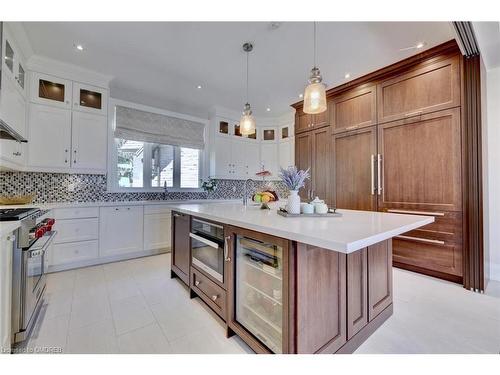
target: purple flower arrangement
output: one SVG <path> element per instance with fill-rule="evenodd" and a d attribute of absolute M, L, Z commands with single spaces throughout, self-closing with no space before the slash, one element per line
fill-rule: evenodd
<path fill-rule="evenodd" d="M 279 176 L 283 182 L 289 190 L 298 190 L 304 186 L 305 180 L 310 178 L 309 169 L 305 170 L 298 170 L 296 166 L 291 166 L 286 169 L 280 168 Z"/>

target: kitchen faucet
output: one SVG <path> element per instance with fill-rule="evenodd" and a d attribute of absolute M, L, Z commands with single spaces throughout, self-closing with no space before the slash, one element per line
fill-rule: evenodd
<path fill-rule="evenodd" d="M 248 182 L 252 182 L 253 184 L 253 179 L 249 178 L 244 183 L 244 189 L 243 200 L 243 204 L 245 207 L 247 206 L 248 196 L 247 197 L 248 193 L 247 186 Z"/>

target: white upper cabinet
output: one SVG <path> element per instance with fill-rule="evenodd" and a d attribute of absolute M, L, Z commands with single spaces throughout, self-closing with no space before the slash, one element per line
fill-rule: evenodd
<path fill-rule="evenodd" d="M 212 170 L 211 175 L 217 178 L 233 178 L 234 172 L 234 161 L 231 155 L 232 144 L 232 140 L 228 137 L 215 137 L 213 145 L 212 159 L 211 161 L 212 165 L 211 166 Z"/>
<path fill-rule="evenodd" d="M 25 99 L 22 95 L 16 88 L 16 83 L 7 77 L 7 73 L 2 72 L 2 83 L 0 95 L 0 114 L 3 121 L 4 121 L 18 133 L 22 136 L 26 138 L 26 103 Z"/>
<path fill-rule="evenodd" d="M 6 74 L 6 78 L 11 80 L 16 90 L 26 99 L 26 72 L 24 58 L 11 35 L 8 28 L 4 26 L 4 36 L 2 42 L 3 43 L 2 48 L 3 53 L 2 60 L 2 69 Z M 3 79 L 2 81 L 2 89 L 3 87 Z"/>
<path fill-rule="evenodd" d="M 261 153 L 260 157 L 261 167 L 265 170 L 271 172 L 271 179 L 276 179 L 278 175 L 279 168 L 278 167 L 278 143 L 261 143 Z"/>
<path fill-rule="evenodd" d="M 73 111 L 72 115 L 71 140 L 71 149 L 72 154 L 71 159 L 71 167 L 76 172 L 80 169 L 89 170 L 89 169 L 106 173 L 107 147 L 107 117 L 89 113 Z"/>
<path fill-rule="evenodd" d="M 31 104 L 29 114 L 30 127 L 29 131 L 28 154 L 28 166 L 47 168 L 52 168 L 65 169 L 70 167 L 71 159 L 71 111 L 55 107 L 36 104 Z"/>
<path fill-rule="evenodd" d="M 30 99 L 32 103 L 43 104 L 53 106 L 60 108 L 71 109 L 72 107 L 72 81 L 49 75 L 36 72 L 31 73 Z"/>
<path fill-rule="evenodd" d="M 106 115 L 107 113 L 108 90 L 101 88 L 84 84 L 77 82 L 73 82 L 73 110 L 102 115 Z"/>
<path fill-rule="evenodd" d="M 278 144 L 278 148 L 279 156 L 278 158 L 279 162 L 279 167 L 286 169 L 290 166 L 295 165 L 294 156 L 294 137 L 292 137 L 282 141 Z"/>

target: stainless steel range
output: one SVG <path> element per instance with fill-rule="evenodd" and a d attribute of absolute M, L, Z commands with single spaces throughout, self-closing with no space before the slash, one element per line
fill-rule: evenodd
<path fill-rule="evenodd" d="M 12 307 L 12 331 L 11 340 L 13 345 L 20 343 L 28 338 L 35 323 L 42 305 L 46 282 L 44 266 L 45 262 L 44 258 L 46 251 L 56 234 L 52 227 L 56 220 L 46 217 L 46 212 L 32 208 L 24 208 L 20 209 L 0 209 L 0 221 L 7 221 L 20 220 L 21 225 L 15 233 L 13 260 Z"/>

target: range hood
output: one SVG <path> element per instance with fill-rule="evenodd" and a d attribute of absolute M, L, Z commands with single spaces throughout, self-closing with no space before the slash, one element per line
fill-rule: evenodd
<path fill-rule="evenodd" d="M 1 119 L 0 120 L 0 139 L 14 140 L 20 142 L 29 142 L 24 138 Z"/>

